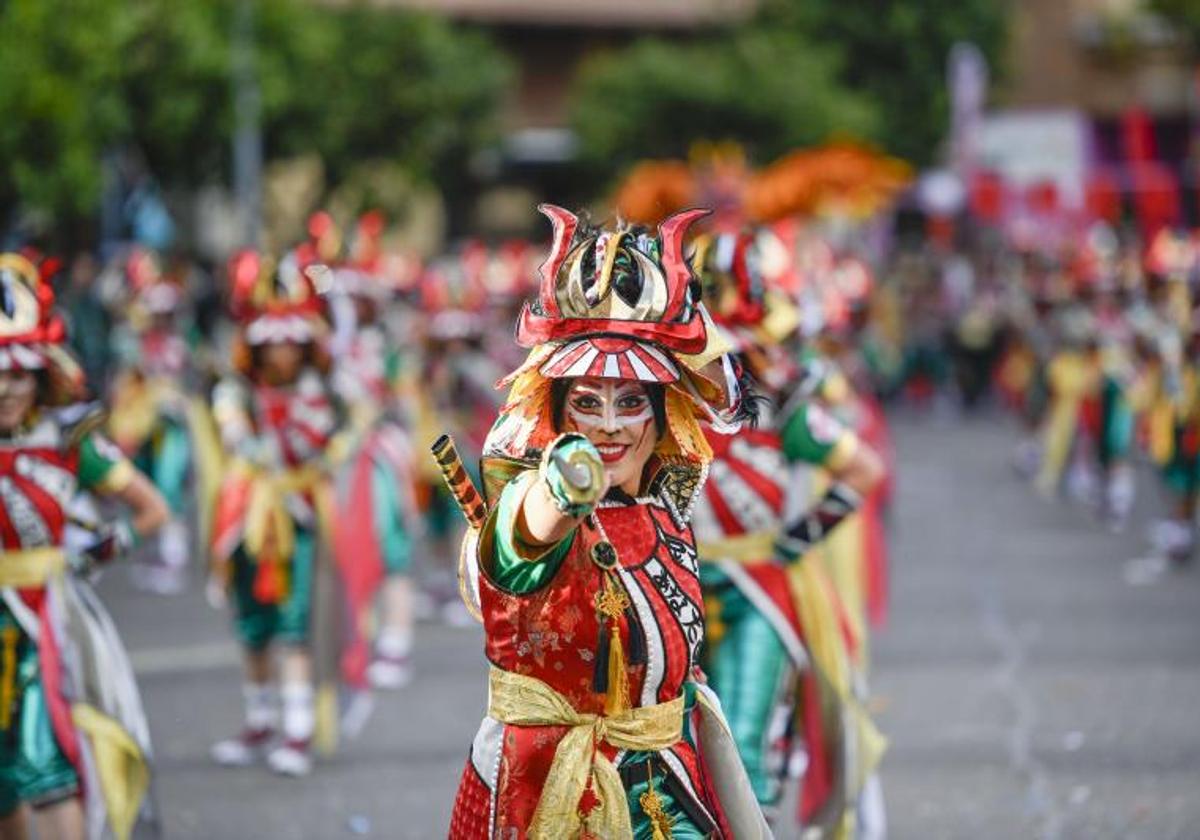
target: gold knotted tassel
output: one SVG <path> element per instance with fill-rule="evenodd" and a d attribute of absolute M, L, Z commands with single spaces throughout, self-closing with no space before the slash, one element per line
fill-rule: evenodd
<path fill-rule="evenodd" d="M 671 827 L 674 819 L 665 810 L 662 800 L 656 792 L 654 783 L 652 762 L 647 760 L 649 786 L 646 792 L 640 795 L 639 802 L 644 814 L 649 818 L 651 825 L 651 840 L 672 840 L 672 834 Z"/>
<path fill-rule="evenodd" d="M 3 650 L 2 655 L 2 663 L 3 673 L 0 679 L 0 729 L 7 731 L 11 727 L 17 676 L 17 645 L 20 638 L 20 633 L 17 627 L 12 625 L 8 625 L 3 628 L 2 635 Z"/>
<path fill-rule="evenodd" d="M 604 588 L 597 598 L 597 607 L 600 613 L 608 619 L 610 637 L 608 646 L 607 685 L 605 704 L 605 714 L 610 716 L 619 714 L 630 709 L 628 676 L 623 644 L 620 637 L 620 618 L 631 605 L 628 598 L 607 573 L 604 577 Z"/>
<path fill-rule="evenodd" d="M 610 622 L 611 640 L 609 654 L 609 682 L 605 705 L 605 713 L 610 716 L 619 714 L 630 708 L 628 697 L 629 691 L 627 669 L 623 648 L 619 633 L 619 625 L 615 619 Z"/>

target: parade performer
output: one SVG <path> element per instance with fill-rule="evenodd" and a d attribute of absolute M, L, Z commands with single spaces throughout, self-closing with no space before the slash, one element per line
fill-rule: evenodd
<path fill-rule="evenodd" d="M 1195 549 L 1197 500 L 1200 494 L 1200 338 L 1192 335 L 1186 347 L 1181 346 L 1180 335 L 1160 321 L 1147 329 L 1157 329 L 1158 335 L 1149 334 L 1142 346 L 1146 358 L 1132 392 L 1133 405 L 1141 410 L 1143 436 L 1148 454 L 1157 469 L 1169 507 L 1166 515 L 1155 522 L 1151 534 L 1154 550 L 1178 564 L 1191 560 Z"/>
<path fill-rule="evenodd" d="M 801 380 L 793 394 L 796 399 L 808 397 L 856 434 L 862 443 L 879 457 L 885 472 L 854 515 L 826 541 L 824 553 L 836 586 L 848 607 L 861 653 L 858 661 L 863 672 L 867 671 L 869 626 L 883 624 L 887 609 L 887 550 L 883 517 L 891 499 L 894 470 L 889 428 L 864 351 L 863 331 L 869 326 L 874 301 L 880 291 L 868 264 L 855 256 L 843 256 L 834 263 L 824 295 L 823 316 L 804 315 L 801 320 L 808 328 L 800 353 Z M 802 508 L 811 503 L 810 493 L 803 493 L 796 501 Z M 825 480 L 830 480 L 827 471 L 821 471 Z"/>
<path fill-rule="evenodd" d="M 382 230 L 382 216 L 371 212 L 360 218 L 349 259 L 334 268 L 331 297 L 334 331 L 334 389 L 347 409 L 349 431 L 357 446 L 339 483 L 339 508 L 335 551 L 353 617 L 351 642 L 347 647 L 343 664 L 347 681 L 354 687 L 398 688 L 409 681 L 414 620 L 411 572 L 412 535 L 418 528 L 412 448 L 402 421 L 400 353 L 382 318 L 393 291 L 382 273 L 378 243 Z M 379 632 L 370 632 L 372 608 L 379 599 Z M 368 646 L 374 636 L 374 651 Z"/>
<path fill-rule="evenodd" d="M 1052 498 L 1065 486 L 1073 496 L 1081 497 L 1087 493 L 1088 476 L 1079 469 L 1080 462 L 1083 407 L 1086 401 L 1098 399 L 1103 381 L 1100 350 L 1091 313 L 1084 306 L 1072 304 L 1061 308 L 1058 314 L 1056 335 L 1059 347 L 1048 363 L 1046 378 L 1049 394 L 1049 403 L 1041 430 L 1042 456 L 1040 469 L 1035 479 L 1035 489 L 1045 497 Z"/>
<path fill-rule="evenodd" d="M 336 713 L 335 697 L 322 693 L 314 709 L 314 645 L 325 642 L 311 626 L 326 565 L 321 561 L 332 533 L 333 501 L 328 471 L 332 443 L 340 417 L 327 378 L 328 363 L 323 344 L 328 329 L 321 302 L 307 273 L 274 264 L 251 251 L 237 255 L 230 265 L 231 295 L 240 329 L 233 360 L 236 373 L 219 382 L 213 393 L 214 412 L 228 461 L 213 517 L 210 595 L 218 602 L 226 590 L 232 598 L 237 636 L 243 648 L 245 724 L 240 736 L 215 744 L 212 757 L 222 765 L 248 765 L 264 755 L 271 770 L 284 775 L 305 775 L 311 770 L 313 741 L 333 738 L 329 711 Z M 272 647 L 282 646 L 280 675 L 281 741 L 276 743 L 277 711 L 272 683 Z"/>
<path fill-rule="evenodd" d="M 1151 535 L 1155 550 L 1176 563 L 1185 563 L 1193 557 L 1196 543 L 1196 514 L 1200 490 L 1200 335 L 1190 304 L 1192 282 L 1200 262 L 1200 250 L 1185 237 L 1165 230 L 1153 240 L 1146 256 L 1148 304 L 1134 319 L 1141 335 L 1145 362 L 1133 391 L 1133 400 L 1142 413 L 1144 437 L 1150 458 L 1157 467 L 1171 509 L 1154 524 Z"/>
<path fill-rule="evenodd" d="M 193 436 L 207 435 L 209 421 L 202 401 L 191 397 L 186 390 L 191 371 L 192 347 L 179 321 L 186 294 L 179 279 L 164 274 L 154 253 L 136 248 L 125 259 L 121 306 L 123 321 L 113 333 L 114 356 L 120 368 L 111 389 L 111 411 L 107 431 L 134 463 L 151 477 L 170 507 L 172 517 L 159 534 L 156 549 L 145 564 L 136 568 L 135 583 L 146 590 L 167 594 L 183 590 L 191 543 L 186 521 L 187 487 L 193 456 Z"/>
<path fill-rule="evenodd" d="M 543 267 L 541 293 L 522 311 L 517 340 L 532 353 L 508 379 L 509 397 L 486 442 L 482 468 L 486 501 L 480 499 L 444 440 L 435 452 L 473 526 L 464 545 L 466 594 L 482 615 L 491 670 L 489 708 L 473 743 L 451 819 L 451 838 L 753 838 L 770 837 L 715 699 L 697 667 L 704 634 L 703 603 L 689 517 L 711 456 L 699 420 L 734 423 L 741 405 L 737 380 L 702 309 L 681 247 L 685 230 L 703 211 L 687 211 L 665 220 L 655 236 L 642 228 L 595 227 L 560 208 L 545 206 L 555 230 L 551 254 Z"/>
<path fill-rule="evenodd" d="M 425 451 L 443 431 L 451 433 L 467 462 L 469 471 L 474 471 L 500 402 L 494 385 L 506 370 L 497 361 L 512 352 L 500 353 L 488 344 L 493 325 L 489 319 L 489 295 L 483 280 L 485 254 L 469 243 L 457 252 L 432 262 L 422 276 L 420 285 L 421 333 L 420 362 L 415 371 L 418 381 L 406 389 L 413 418 L 413 435 L 416 445 Z M 426 591 L 443 620 L 452 625 L 473 623 L 454 587 L 452 560 L 463 535 L 453 503 L 434 464 L 424 457 L 418 462 L 420 498 L 427 541 L 425 579 Z"/>
<path fill-rule="evenodd" d="M 65 326 L 53 310 L 54 292 L 24 256 L 0 254 L 0 544 L 0 731 L 0 838 L 26 838 L 24 805 L 32 809 L 38 837 L 67 840 L 106 836 L 128 839 L 148 791 L 150 746 L 147 726 L 128 660 L 105 611 L 89 588 L 68 569 L 84 563 L 109 561 L 167 520 L 167 506 L 151 484 L 98 429 L 104 414 L 83 407 L 61 408 L 83 395 L 82 371 L 65 349 Z M 131 520 L 87 527 L 95 539 L 86 556 L 68 559 L 64 534 L 75 519 L 69 508 L 80 490 L 111 499 L 132 511 Z"/>
<path fill-rule="evenodd" d="M 823 653 L 811 654 L 806 633 L 815 634 L 813 614 L 844 609 L 810 553 L 858 507 L 883 475 L 877 456 L 816 403 L 812 396 L 822 383 L 811 373 L 806 381 L 780 345 L 796 328 L 799 314 L 787 301 L 766 292 L 758 239 L 768 233 L 747 231 L 698 238 L 693 259 L 710 310 L 739 352 L 738 357 L 778 408 L 771 428 L 744 429 L 730 437 L 705 428 L 714 456 L 708 480 L 698 498 L 694 522 L 708 617 L 705 670 L 724 707 L 758 800 L 770 814 L 781 801 L 794 732 L 803 735 L 809 759 L 802 801 L 805 823 L 841 824 L 843 810 L 854 805 L 842 758 L 830 754 L 841 739 L 840 724 L 830 732 L 819 710 L 830 674 L 813 673 L 829 658 Z M 786 518 L 787 505 L 794 492 L 796 462 L 823 467 L 833 479 L 826 492 L 798 516 Z M 790 565 L 806 561 L 807 579 Z"/>

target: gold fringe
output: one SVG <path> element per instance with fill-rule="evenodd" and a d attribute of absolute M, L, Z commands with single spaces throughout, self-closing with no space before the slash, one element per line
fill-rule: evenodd
<path fill-rule="evenodd" d="M 604 713 L 609 716 L 618 715 L 630 709 L 628 676 L 623 643 L 620 636 L 620 618 L 630 603 L 610 572 L 604 575 L 604 592 L 600 598 L 599 605 L 601 614 L 608 618 L 610 637 L 608 664 L 608 679 Z"/>
<path fill-rule="evenodd" d="M 695 416 L 691 398 L 675 386 L 669 386 L 666 390 L 666 409 L 669 432 L 656 449 L 656 454 L 666 458 L 681 457 L 692 463 L 709 463 L 712 459 L 712 451 Z"/>
<path fill-rule="evenodd" d="M 639 804 L 651 823 L 651 840 L 672 840 L 673 836 L 671 829 L 673 819 L 665 810 L 661 799 L 658 795 L 654 785 L 653 770 L 652 762 L 647 761 L 648 775 L 648 790 L 639 797 Z"/>
<path fill-rule="evenodd" d="M 7 625 L 2 632 L 3 654 L 3 673 L 0 684 L 0 729 L 6 731 L 10 728 L 12 721 L 12 714 L 15 698 L 15 690 L 17 675 L 17 646 L 20 636 L 18 628 L 12 625 Z"/>
<path fill-rule="evenodd" d="M 618 715 L 629 709 L 629 686 L 622 640 L 619 631 L 619 623 L 613 618 L 610 622 L 610 643 L 608 669 L 608 691 L 606 696 L 605 715 Z"/>

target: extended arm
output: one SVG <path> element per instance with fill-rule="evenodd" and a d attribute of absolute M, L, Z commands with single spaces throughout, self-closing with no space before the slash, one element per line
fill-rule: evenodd
<path fill-rule="evenodd" d="M 789 524 L 777 542 L 777 554 L 787 562 L 800 558 L 861 506 L 864 497 L 876 487 L 884 475 L 882 461 L 876 453 L 849 430 L 839 424 L 813 404 L 801 408 L 789 421 L 784 433 L 784 449 L 789 458 L 822 466 L 831 476 L 831 486 L 819 500 Z"/>
<path fill-rule="evenodd" d="M 157 489 L 141 471 L 134 470 L 124 487 L 116 491 L 112 495 L 127 505 L 131 513 L 130 524 L 139 538 L 149 536 L 158 530 L 169 519 L 169 512 L 166 502 Z"/>
<path fill-rule="evenodd" d="M 586 438 L 577 434 L 562 435 L 547 449 L 540 466 L 537 479 L 531 482 L 521 503 L 515 525 L 518 538 L 530 545 L 539 546 L 554 545 L 564 539 L 594 507 L 608 489 L 608 480 L 598 453 Z"/>

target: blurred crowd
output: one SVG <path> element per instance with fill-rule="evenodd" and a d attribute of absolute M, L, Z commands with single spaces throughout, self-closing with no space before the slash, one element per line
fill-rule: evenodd
<path fill-rule="evenodd" d="M 1047 499 L 1064 498 L 1090 509 L 1105 528 L 1124 531 L 1135 503 L 1141 464 L 1148 465 L 1158 481 L 1140 482 L 1158 513 L 1148 535 L 1150 555 L 1184 564 L 1194 555 L 1198 471 L 1196 283 L 1200 278 L 1200 251 L 1194 234 L 1179 226 L 1134 227 L 1101 218 L 1077 219 L 1035 239 L 1004 232 L 976 221 L 967 230 L 935 232 L 920 247 L 901 253 L 894 262 L 892 290 L 903 323 L 900 352 L 876 380 L 885 391 L 936 410 L 960 409 L 968 413 L 999 403 L 1018 420 L 1024 433 L 1013 454 L 1013 466 Z"/>
<path fill-rule="evenodd" d="M 305 239 L 281 255 L 244 251 L 212 270 L 137 245 L 118 250 L 101 264 L 86 254 L 64 264 L 31 251 L 12 257 L 36 268 L 33 276 L 8 275 L 6 284 L 57 290 L 63 342 L 82 363 L 77 398 L 98 409 L 92 427 L 115 463 L 128 464 L 154 488 L 164 510 L 162 521 L 121 541 L 138 587 L 167 596 L 200 585 L 215 607 L 230 606 L 244 659 L 245 728 L 212 747 L 215 761 L 240 766 L 263 759 L 278 774 L 306 775 L 315 756 L 363 727 L 375 692 L 407 684 L 417 618 L 471 622 L 471 601 L 459 559 L 462 519 L 428 446 L 443 432 L 451 435 L 474 482 L 485 441 L 503 402 L 496 383 L 522 361 L 511 332 L 521 306 L 535 292 L 545 249 L 540 243 L 467 241 L 429 261 L 388 248 L 384 217 L 374 212 L 341 223 L 320 211 L 309 218 Z M 727 206 L 689 245 L 697 287 L 759 395 L 775 406 L 766 428 L 803 430 L 768 491 L 755 480 L 720 482 L 726 501 L 743 511 L 765 492 L 776 528 L 824 499 L 830 485 L 864 467 L 850 451 L 888 453 L 886 424 L 877 398 L 874 356 L 890 354 L 877 304 L 871 218 L 824 226 L 793 217 L 762 226 Z M 796 567 L 794 598 L 784 577 L 776 597 L 795 647 L 778 647 L 797 681 L 792 692 L 749 675 L 762 699 L 734 719 L 762 804 L 777 810 L 787 778 L 803 775 L 802 820 L 840 834 L 852 831 L 860 810 L 864 837 L 882 829 L 882 803 L 873 771 L 884 746 L 867 713 L 868 628 L 886 613 L 886 554 L 882 523 L 891 484 L 880 480 L 885 459 L 868 462 L 858 487 L 867 500 L 806 521 L 818 531 L 793 544 L 792 553 L 820 558 Z M 718 573 L 709 605 L 714 675 L 719 639 L 733 640 L 745 594 Z M 71 523 L 121 521 L 105 494 L 80 492 L 66 501 Z M 720 454 L 716 467 L 743 476 L 764 462 L 736 451 Z M 64 543 L 90 557 L 99 531 L 84 529 Z M 717 518 L 704 533 L 717 546 L 732 523 Z"/>
<path fill-rule="evenodd" d="M 230 610 L 243 657 L 244 728 L 211 748 L 214 761 L 237 767 L 263 761 L 279 775 L 306 775 L 317 757 L 364 727 L 378 692 L 408 684 L 418 619 L 466 625 L 480 618 L 479 573 L 464 546 L 462 512 L 474 530 L 486 529 L 466 487 L 490 487 L 488 442 L 543 410 L 505 400 L 498 386 L 523 360 L 512 330 L 537 294 L 616 295 L 636 314 L 663 246 L 650 233 L 681 206 L 700 202 L 715 210 L 686 240 L 689 300 L 699 301 L 758 424 L 741 428 L 713 414 L 704 429 L 704 474 L 691 511 L 706 617 L 703 668 L 721 702 L 756 800 L 777 828 L 798 823 L 822 837 L 884 837 L 887 823 L 876 768 L 886 746 L 869 713 L 870 631 L 887 618 L 886 517 L 893 486 L 885 403 L 900 401 L 931 412 L 975 412 L 999 401 L 1025 430 L 1012 459 L 1038 492 L 1087 504 L 1108 528 L 1123 529 L 1132 509 L 1139 460 L 1156 466 L 1166 501 L 1150 537 L 1157 552 L 1182 564 L 1193 555 L 1200 472 L 1200 360 L 1193 295 L 1200 275 L 1199 240 L 1166 227 L 1144 237 L 1097 219 L 1020 238 L 973 220 L 962 229 L 933 217 L 916 239 L 893 236 L 905 171 L 864 149 L 834 148 L 790 158 L 756 175 L 726 149 L 689 164 L 646 164 L 617 195 L 622 220 L 605 227 L 548 206 L 556 243 L 467 240 L 429 260 L 392 247 L 381 213 L 346 220 L 315 212 L 301 241 L 280 254 L 243 250 L 215 269 L 136 245 L 63 263 L 30 250 L 0 257 L 0 427 L 12 464 L 0 484 L 0 525 L 7 555 L 28 565 L 4 587 L 57 587 L 61 548 L 76 602 L 100 616 L 91 631 L 56 613 L 55 598 L 4 600 L 14 655 L 43 657 L 27 678 L 6 664 L 0 691 L 27 692 L 32 682 L 91 704 L 129 736 L 115 745 L 54 709 L 22 711 L 56 736 L 40 772 L 0 777 L 0 791 L 45 817 L 93 771 L 107 779 L 101 818 L 90 800 L 85 813 L 125 835 L 139 811 L 151 744 L 129 669 L 72 688 L 47 684 L 54 667 L 38 622 L 60 622 L 58 648 L 89 662 L 126 661 L 87 579 L 97 566 L 126 553 L 138 588 L 164 596 L 201 586 L 214 607 Z M 617 378 L 664 364 L 653 352 L 606 361 L 600 375 Z M 43 459 L 71 478 L 54 485 L 23 458 Z M 547 360 L 576 378 L 588 354 Z M 454 459 L 427 454 L 443 434 L 453 441 Z M 798 814 L 780 812 L 792 781 L 799 785 Z M 120 770 L 95 758 L 107 749 L 125 756 Z"/>

